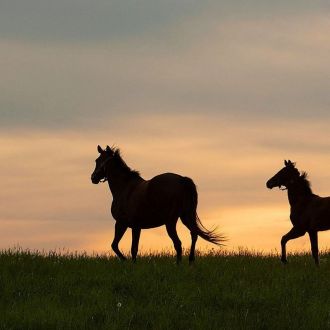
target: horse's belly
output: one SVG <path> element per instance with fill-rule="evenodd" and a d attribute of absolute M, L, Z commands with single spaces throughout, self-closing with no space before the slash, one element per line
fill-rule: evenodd
<path fill-rule="evenodd" d="M 159 227 L 164 225 L 164 222 L 160 222 L 146 223 L 140 222 L 139 224 L 139 228 L 143 229 L 147 229 Z"/>
<path fill-rule="evenodd" d="M 167 213 L 165 209 L 162 213 L 159 209 L 158 212 L 154 212 L 150 209 L 143 212 L 142 212 L 135 216 L 133 222 L 138 226 L 143 229 L 153 228 L 161 226 L 168 222 L 169 218 L 168 211 Z"/>
<path fill-rule="evenodd" d="M 319 231 L 325 231 L 330 229 L 330 218 L 328 217 L 320 216 L 318 217 L 312 217 L 310 223 L 310 228 Z"/>

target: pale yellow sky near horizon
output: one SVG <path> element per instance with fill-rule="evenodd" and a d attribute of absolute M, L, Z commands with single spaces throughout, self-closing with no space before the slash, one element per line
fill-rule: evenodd
<path fill-rule="evenodd" d="M 329 133 L 330 111 L 330 5 L 323 0 L 275 1 L 266 0 L 230 1 L 106 1 L 82 2 L 78 0 L 59 0 L 51 3 L 19 0 L 4 2 L 0 12 L 0 183 L 0 249 L 18 247 L 43 250 L 62 249 L 105 252 L 109 250 L 113 235 L 114 222 L 110 214 L 111 196 L 106 184 L 92 185 L 90 179 L 97 153 L 96 146 L 117 145 L 121 150 L 125 161 L 147 179 L 164 172 L 173 172 L 191 177 L 198 186 L 199 198 L 198 211 L 204 225 L 209 228 L 216 226 L 228 239 L 226 249 L 231 250 L 240 247 L 266 252 L 278 250 L 281 236 L 291 229 L 286 192 L 266 189 L 264 182 L 282 167 L 284 158 L 296 161 L 298 168 L 309 172 L 314 192 L 323 196 L 330 195 L 330 138 Z M 174 249 L 163 228 L 142 231 L 141 251 Z M 288 242 L 288 251 L 309 250 L 308 237 Z M 189 232 L 179 223 L 178 230 L 186 249 L 190 246 Z M 320 249 L 330 248 L 330 232 L 320 233 Z M 129 250 L 131 236 L 128 231 L 121 244 L 125 252 Z M 215 247 L 199 238 L 197 247 L 203 250 Z"/>

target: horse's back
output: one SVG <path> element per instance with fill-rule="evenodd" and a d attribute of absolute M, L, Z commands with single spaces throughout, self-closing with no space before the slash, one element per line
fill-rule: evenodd
<path fill-rule="evenodd" d="M 148 192 L 147 190 L 148 195 L 147 197 L 153 200 L 158 200 L 160 203 L 161 201 L 168 202 L 172 201 L 175 199 L 180 199 L 183 193 L 184 187 L 184 177 L 180 175 L 173 173 L 164 173 L 154 177 L 148 181 Z"/>
<path fill-rule="evenodd" d="M 168 172 L 170 173 L 166 173 L 160 174 L 156 176 L 149 180 L 149 182 L 151 185 L 155 184 L 168 185 L 173 184 L 177 184 L 181 183 L 184 178 L 184 177 L 178 174 Z"/>

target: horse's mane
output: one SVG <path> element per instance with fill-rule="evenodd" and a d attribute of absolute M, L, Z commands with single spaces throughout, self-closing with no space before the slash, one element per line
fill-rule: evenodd
<path fill-rule="evenodd" d="M 308 173 L 304 171 L 299 175 L 298 181 L 300 185 L 303 190 L 303 192 L 309 194 L 313 194 L 311 187 L 311 184 L 309 180 L 308 179 Z"/>
<path fill-rule="evenodd" d="M 124 173 L 133 178 L 140 177 L 140 173 L 138 171 L 134 170 L 131 169 L 122 158 L 121 156 L 120 149 L 115 147 L 111 148 L 111 149 L 113 152 L 113 159 L 117 167 L 121 169 Z"/>

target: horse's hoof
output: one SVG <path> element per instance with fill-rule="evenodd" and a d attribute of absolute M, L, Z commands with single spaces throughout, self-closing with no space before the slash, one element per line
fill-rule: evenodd
<path fill-rule="evenodd" d="M 285 266 L 288 262 L 287 259 L 282 259 L 281 257 L 281 261 Z"/>

